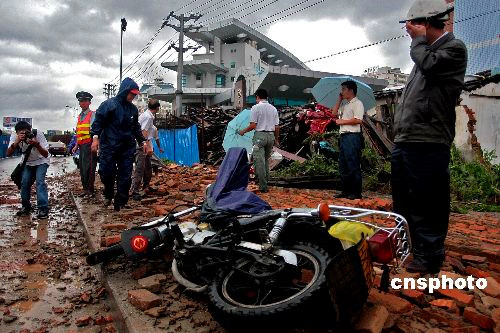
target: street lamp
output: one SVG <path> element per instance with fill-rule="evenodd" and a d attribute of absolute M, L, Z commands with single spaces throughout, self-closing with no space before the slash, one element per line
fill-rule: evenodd
<path fill-rule="evenodd" d="M 127 23 L 126 19 L 122 17 L 121 22 L 121 32 L 120 51 L 120 85 L 122 81 L 122 61 L 123 43 L 123 32 L 126 31 Z"/>

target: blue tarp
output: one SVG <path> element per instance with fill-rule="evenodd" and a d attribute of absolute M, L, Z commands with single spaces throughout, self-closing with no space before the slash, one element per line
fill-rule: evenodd
<path fill-rule="evenodd" d="M 0 135 L 0 158 L 4 158 L 6 157 L 6 153 L 10 139 L 10 135 L 2 134 L 4 135 Z M 15 155 L 19 155 L 19 153 L 17 151 L 13 154 Z"/>
<path fill-rule="evenodd" d="M 223 219 L 228 216 L 246 214 L 255 214 L 272 209 L 270 205 L 259 197 L 254 193 L 247 190 L 249 178 L 249 166 L 246 148 L 237 147 L 233 147 L 228 149 L 224 159 L 218 171 L 215 184 L 209 186 L 207 190 L 205 201 L 202 208 L 201 221 L 209 221 L 213 219 Z"/>
<path fill-rule="evenodd" d="M 155 154 L 162 159 L 167 159 L 175 162 L 180 165 L 191 166 L 196 163 L 200 163 L 197 134 L 197 128 L 195 124 L 189 128 L 185 129 L 166 130 L 162 129 L 158 131 L 159 140 L 164 152 L 160 153 L 155 141 L 153 144 Z"/>

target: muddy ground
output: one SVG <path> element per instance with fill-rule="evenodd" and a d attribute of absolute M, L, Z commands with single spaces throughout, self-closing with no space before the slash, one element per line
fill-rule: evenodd
<path fill-rule="evenodd" d="M 37 220 L 35 215 L 19 218 L 14 215 L 20 206 L 19 190 L 7 179 L 11 169 L 17 162 L 11 159 L 0 161 L 0 315 L 0 332 L 39 332 L 117 332 L 106 290 L 98 279 L 96 270 L 86 265 L 84 261 L 88 248 L 66 181 L 66 173 L 75 169 L 68 158 L 52 158 L 52 163 L 48 171 L 47 180 L 49 191 L 50 215 L 48 219 Z M 34 192 L 32 203 L 36 203 Z"/>
<path fill-rule="evenodd" d="M 51 215 L 48 220 L 12 217 L 19 205 L 18 191 L 6 180 L 6 170 L 1 167 L 0 210 L 0 309 L 2 317 L 0 332 L 114 332 L 221 332 L 225 330 L 209 315 L 205 296 L 189 293 L 175 282 L 169 268 L 171 257 L 162 254 L 150 259 L 133 262 L 121 258 L 101 267 L 89 268 L 84 261 L 86 253 L 117 243 L 121 230 L 165 214 L 177 205 L 192 205 L 202 202 L 206 186 L 214 181 L 217 170 L 203 165 L 188 168 L 171 165 L 153 180 L 155 190 L 139 202 L 130 201 L 130 208 L 117 212 L 102 206 L 102 198 L 83 199 L 76 196 L 80 193 L 79 178 L 72 170 L 69 161 L 61 158 L 53 163 L 61 163 L 48 178 L 50 189 Z M 500 329 L 500 214 L 472 212 L 468 214 L 451 214 L 447 243 L 448 253 L 442 272 L 454 278 L 470 276 L 488 278 L 489 286 L 486 290 L 468 290 L 453 292 L 439 291 L 432 294 L 427 292 L 392 290 L 387 294 L 372 290 L 365 310 L 356 323 L 358 330 L 373 332 L 489 332 Z M 321 201 L 325 200 L 332 204 L 391 211 L 391 199 L 369 192 L 363 200 L 334 200 L 335 191 L 271 188 L 269 193 L 258 194 L 274 208 L 297 207 L 314 207 Z M 140 290 L 151 289 L 155 302 L 141 307 L 130 296 Z M 161 282 L 157 288 L 141 279 L 155 275 Z M 398 277 L 419 276 L 407 273 L 403 270 Z"/>

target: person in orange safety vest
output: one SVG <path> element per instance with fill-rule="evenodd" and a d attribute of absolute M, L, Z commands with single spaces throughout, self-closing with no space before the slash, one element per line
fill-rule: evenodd
<path fill-rule="evenodd" d="M 83 191 L 81 196 L 91 198 L 95 196 L 94 189 L 95 174 L 97 163 L 97 154 L 91 152 L 91 147 L 92 139 L 90 133 L 90 129 L 95 117 L 95 111 L 90 110 L 91 99 L 93 97 L 89 92 L 81 91 L 76 94 L 76 97 L 82 110 L 77 119 L 76 133 L 77 141 L 75 146 L 73 149 L 73 154 L 78 149 L 80 149 L 79 160 L 79 167 Z"/>

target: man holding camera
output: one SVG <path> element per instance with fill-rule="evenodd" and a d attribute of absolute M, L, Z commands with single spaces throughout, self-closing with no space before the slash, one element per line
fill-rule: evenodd
<path fill-rule="evenodd" d="M 22 172 L 21 190 L 22 208 L 17 212 L 17 216 L 29 216 L 32 210 L 30 201 L 31 187 L 33 184 L 33 179 L 36 179 L 36 188 L 38 213 L 37 218 L 42 219 L 48 217 L 48 196 L 47 185 L 45 180 L 47 169 L 49 165 L 48 150 L 48 143 L 42 133 L 35 130 L 32 133 L 30 124 L 24 121 L 20 121 L 15 126 L 15 133 L 12 133 L 6 155 L 11 156 L 18 148 L 25 154 L 31 144 L 30 152 L 24 168 Z"/>

